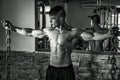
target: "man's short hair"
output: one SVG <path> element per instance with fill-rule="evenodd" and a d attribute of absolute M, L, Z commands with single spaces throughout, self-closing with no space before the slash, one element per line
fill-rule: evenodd
<path fill-rule="evenodd" d="M 59 12 L 59 15 L 65 18 L 66 14 L 63 6 L 56 6 L 54 7 L 49 11 L 49 15 L 51 16 L 55 16 L 58 15 Z"/>
<path fill-rule="evenodd" d="M 99 23 L 100 23 L 100 16 L 98 15 L 95 15 L 91 16 L 91 19 L 96 22 Z"/>

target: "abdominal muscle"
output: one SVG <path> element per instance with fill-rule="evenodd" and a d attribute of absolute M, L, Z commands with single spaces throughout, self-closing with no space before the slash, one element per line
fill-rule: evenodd
<path fill-rule="evenodd" d="M 52 65 L 56 67 L 62 67 L 67 66 L 71 64 L 72 64 L 71 57 L 71 52 L 68 48 L 62 47 L 59 45 L 57 47 L 52 49 L 51 51 L 50 60 L 50 65 Z"/>

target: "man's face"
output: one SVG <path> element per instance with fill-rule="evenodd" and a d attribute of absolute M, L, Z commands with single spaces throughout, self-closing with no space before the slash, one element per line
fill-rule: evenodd
<path fill-rule="evenodd" d="M 51 19 L 50 22 L 53 27 L 59 27 L 60 23 L 59 16 L 50 16 Z"/>

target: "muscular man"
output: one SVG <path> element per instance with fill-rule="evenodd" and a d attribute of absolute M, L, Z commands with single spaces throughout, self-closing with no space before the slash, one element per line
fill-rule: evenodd
<path fill-rule="evenodd" d="M 106 34 L 104 33 L 108 32 L 108 29 L 104 28 L 101 28 L 100 25 L 100 19 L 99 15 L 94 15 L 90 17 L 91 19 L 91 26 L 92 28 L 85 29 L 89 32 L 93 32 L 91 33 L 97 32 L 102 34 Z M 89 45 L 88 48 L 89 46 L 88 50 L 94 50 L 103 51 L 104 50 L 103 45 L 104 40 L 100 40 L 98 41 L 89 41 Z"/>
<path fill-rule="evenodd" d="M 46 76 L 46 80 L 75 80 L 75 76 L 74 71 L 72 64 L 71 58 L 71 54 L 76 45 L 77 39 L 78 37 L 82 37 L 83 39 L 88 41 L 89 40 L 100 40 L 111 37 L 110 32 L 109 30 L 109 32 L 105 34 L 94 33 L 84 32 L 80 32 L 82 31 L 76 28 L 73 28 L 67 25 L 65 21 L 65 18 L 66 14 L 64 8 L 61 6 L 54 6 L 49 12 L 49 16 L 50 14 L 51 21 L 50 21 L 53 26 L 54 27 L 45 28 L 42 30 L 37 30 L 26 28 L 22 28 L 13 26 L 9 21 L 7 21 L 3 22 L 3 26 L 10 25 L 12 30 L 20 34 L 27 36 L 35 37 L 40 38 L 42 38 L 46 36 L 49 38 L 50 42 L 51 53 L 50 56 L 50 65 L 48 67 Z"/>

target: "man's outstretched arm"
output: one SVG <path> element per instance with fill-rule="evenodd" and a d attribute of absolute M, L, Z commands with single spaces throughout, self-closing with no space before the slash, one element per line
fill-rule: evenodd
<path fill-rule="evenodd" d="M 22 28 L 14 26 L 8 21 L 4 21 L 3 24 L 4 27 L 5 25 L 5 29 L 10 28 L 11 28 L 11 30 L 25 36 L 32 37 L 42 38 L 46 36 L 45 32 L 41 30 L 37 30 L 29 28 Z"/>
<path fill-rule="evenodd" d="M 83 40 L 87 41 L 94 40 L 102 40 L 107 39 L 114 36 L 115 35 L 111 35 L 111 30 L 108 30 L 108 32 L 103 34 L 101 33 L 95 32 L 91 33 L 87 32 L 83 32 L 79 35 L 83 38 Z"/>

